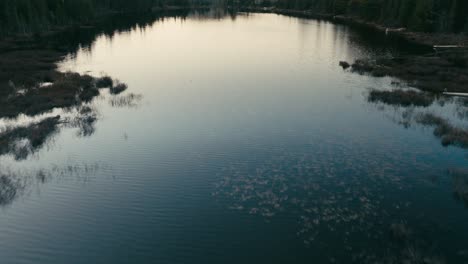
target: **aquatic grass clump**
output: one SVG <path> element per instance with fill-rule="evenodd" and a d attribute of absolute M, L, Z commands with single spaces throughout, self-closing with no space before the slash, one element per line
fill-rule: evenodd
<path fill-rule="evenodd" d="M 453 169 L 449 171 L 449 174 L 452 175 L 453 187 L 453 191 L 454 197 L 458 200 L 463 202 L 468 209 L 468 170 L 464 170 L 458 169 L 455 170 Z"/>
<path fill-rule="evenodd" d="M 395 223 L 391 224 L 390 229 L 390 233 L 392 238 L 397 241 L 400 242 L 404 242 L 408 240 L 411 236 L 412 235 L 412 231 L 406 224 L 406 223 L 401 222 L 399 223 Z"/>
<path fill-rule="evenodd" d="M 442 144 L 445 146 L 453 145 L 458 146 L 464 148 L 468 148 L 468 130 L 460 128 L 455 127 L 449 123 L 449 121 L 445 119 L 430 113 L 425 113 L 417 116 L 416 121 L 421 124 L 427 126 L 433 126 L 435 127 L 434 131 L 434 135 L 442 139 Z"/>
<path fill-rule="evenodd" d="M 112 87 L 113 85 L 113 81 L 111 77 L 107 76 L 105 76 L 98 78 L 96 81 L 96 86 L 97 88 L 101 88 Z"/>
<path fill-rule="evenodd" d="M 224 169 L 219 182 L 215 184 L 212 195 L 229 202 L 228 208 L 234 210 L 261 217 L 267 222 L 279 215 L 291 213 L 298 223 L 296 234 L 303 242 L 306 247 L 314 245 L 319 242 L 321 238 L 342 231 L 344 247 L 350 247 L 349 239 L 354 236 L 368 235 L 371 239 L 385 237 L 385 230 L 379 227 L 385 222 L 388 212 L 388 208 L 382 206 L 385 198 L 382 194 L 381 190 L 390 186 L 399 189 L 405 188 L 395 169 L 390 161 L 376 163 L 368 162 L 365 167 L 357 164 L 349 153 L 338 156 L 319 156 L 309 153 L 286 153 L 274 157 L 252 167 L 247 164 L 235 164 Z M 346 177 L 340 177 L 342 165 L 346 167 Z M 403 203 L 400 208 L 407 207 Z M 372 160 L 372 156 L 367 159 Z"/>
<path fill-rule="evenodd" d="M 72 179 L 85 182 L 89 180 L 90 177 L 97 177 L 97 171 L 103 166 L 98 163 L 81 163 L 71 164 L 60 165 L 54 165 L 41 168 L 24 168 L 20 170 L 15 169 L 13 172 L 11 168 L 0 165 L 0 209 L 11 204 L 20 197 L 31 192 L 34 188 L 47 183 L 52 179 L 60 179 L 64 177 L 69 177 Z"/>
<path fill-rule="evenodd" d="M 459 119 L 466 120 L 468 120 L 468 98 L 457 98 L 457 100 L 455 100 L 456 105 L 455 107 L 455 111 Z"/>
<path fill-rule="evenodd" d="M 74 108 L 78 111 L 74 117 L 66 117 L 61 120 L 60 116 L 47 118 L 39 122 L 24 126 L 12 127 L 0 133 L 0 155 L 12 154 L 17 160 L 25 159 L 31 154 L 42 147 L 46 141 L 54 132 L 58 130 L 58 124 L 63 123 L 67 126 L 79 129 L 78 136 L 91 136 L 95 131 L 95 124 L 97 120 L 97 111 L 88 105 L 84 105 L 99 95 L 100 91 L 97 87 L 97 79 L 88 75 L 83 75 L 76 73 L 67 72 L 57 74 L 52 84 L 45 86 L 40 86 L 28 89 L 22 94 L 17 94 L 4 98 L 0 98 L 0 117 L 5 117 L 12 118 L 22 114 L 33 116 L 51 111 L 55 108 L 61 108 L 66 112 Z M 141 95 L 129 94 L 129 95 L 115 97 L 111 99 L 113 106 L 121 107 L 126 106 L 133 107 L 137 105 L 136 102 L 141 99 Z M 119 93 L 127 89 L 127 85 L 120 82 L 118 86 L 112 87 L 114 93 Z M 110 83 L 108 78 L 100 79 L 101 85 L 105 82 Z"/>
<path fill-rule="evenodd" d="M 123 83 L 119 83 L 115 85 L 110 88 L 110 93 L 113 95 L 117 95 L 121 93 L 127 89 L 129 87 L 125 84 Z"/>
<path fill-rule="evenodd" d="M 425 162 L 421 163 L 395 156 L 382 154 L 385 159 L 376 158 L 374 154 L 354 148 L 344 148 L 340 156 L 330 153 L 289 152 L 285 151 L 263 161 L 234 163 L 222 169 L 219 181 L 214 184 L 213 194 L 225 207 L 238 213 L 261 219 L 267 223 L 286 216 L 297 221 L 296 235 L 306 248 L 316 248 L 333 249 L 333 258 L 339 258 L 329 263 L 419 263 L 444 263 L 437 253 L 438 248 L 434 248 L 426 239 L 420 226 L 403 217 L 413 209 L 410 201 L 401 200 L 388 202 L 388 190 L 405 192 L 414 188 L 413 181 L 400 176 L 409 167 L 421 170 L 427 169 Z M 370 246 L 363 250 L 355 241 L 366 241 Z M 335 248 L 341 248 L 344 257 L 337 256 Z M 366 160 L 365 164 L 356 161 Z"/>
<path fill-rule="evenodd" d="M 143 96 L 139 94 L 129 93 L 131 94 L 117 96 L 113 97 L 109 100 L 109 104 L 113 107 L 134 107 L 138 106 L 138 102 L 143 98 Z"/>
<path fill-rule="evenodd" d="M 431 105 L 434 101 L 434 97 L 426 93 L 418 92 L 411 90 L 406 91 L 404 90 L 398 89 L 390 91 L 383 91 L 372 89 L 369 94 L 368 99 L 369 102 L 381 102 L 389 105 L 404 106 L 404 107 L 413 106 L 427 107 Z"/>
<path fill-rule="evenodd" d="M 12 118 L 22 113 L 31 116 L 47 112 L 55 108 L 65 108 L 79 105 L 85 102 L 89 102 L 101 93 L 99 88 L 105 84 L 109 84 L 112 80 L 108 77 L 104 77 L 97 79 L 89 75 L 81 75 L 77 73 L 65 72 L 67 73 L 57 73 L 52 83 L 48 86 L 31 88 L 26 90 L 24 94 L 18 94 L 4 98 L 0 98 L 0 117 L 5 117 Z M 119 84 L 110 88 L 112 94 L 117 94 L 127 89 L 127 85 L 123 83 Z"/>
<path fill-rule="evenodd" d="M 12 118 L 22 113 L 31 116 L 43 113 L 51 110 L 54 108 L 59 108 L 70 107 L 79 104 L 83 101 L 89 101 L 96 96 L 99 95 L 99 91 L 94 84 L 94 78 L 88 75 L 81 75 L 77 73 L 66 72 L 58 75 L 52 84 L 44 87 L 32 88 L 28 90 L 23 94 L 8 97 L 1 102 L 0 111 L 0 117 L 7 117 Z"/>
<path fill-rule="evenodd" d="M 70 117 L 65 118 L 63 122 L 67 127 L 78 128 L 77 136 L 83 137 L 87 137 L 93 135 L 96 129 L 95 125 L 98 119 L 98 112 L 96 108 L 86 105 L 78 108 L 76 114 Z"/>
<path fill-rule="evenodd" d="M 0 206 L 5 206 L 9 204 L 14 200 L 15 200 L 23 188 L 20 181 L 17 180 L 11 176 L 0 174 Z"/>
<path fill-rule="evenodd" d="M 43 146 L 52 134 L 57 131 L 60 120 L 60 115 L 59 116 L 47 118 L 37 123 L 35 123 L 25 126 L 8 129 L 0 134 L 0 155 L 13 154 L 18 161 L 27 158 L 32 153 Z"/>
<path fill-rule="evenodd" d="M 376 67 L 375 63 L 371 62 L 370 60 L 366 60 L 358 59 L 351 65 L 353 71 L 356 72 L 362 73 L 372 72 L 375 68 Z"/>
<path fill-rule="evenodd" d="M 340 61 L 339 64 L 343 69 L 347 69 L 352 66 L 347 62 L 345 61 Z"/>
<path fill-rule="evenodd" d="M 8 42 L 7 46 L 2 51 L 0 58 L 0 100 L 14 93 L 16 89 L 23 88 L 28 89 L 37 85 L 37 83 L 45 82 L 49 82 L 57 72 L 55 62 L 60 60 L 63 54 L 60 52 L 46 48 L 39 49 L 34 45 L 38 45 L 35 43 L 26 42 L 20 44 L 16 42 Z M 7 52 L 3 52 L 8 48 L 13 49 Z"/>
<path fill-rule="evenodd" d="M 21 114 L 32 116 L 50 111 L 56 108 L 66 108 L 81 104 L 83 102 L 89 102 L 94 98 L 100 94 L 98 89 L 105 88 L 112 88 L 115 84 L 111 77 L 107 76 L 96 78 L 86 74 L 81 74 L 69 72 L 58 72 L 56 62 L 60 61 L 66 54 L 68 50 L 61 48 L 53 49 L 50 45 L 27 38 L 20 41 L 10 41 L 4 40 L 0 41 L 0 46 L 2 46 L 2 53 L 0 57 L 0 118 L 14 118 Z M 123 90 L 121 84 L 115 91 L 121 92 Z"/>
<path fill-rule="evenodd" d="M 416 264 L 445 264 L 446 262 L 442 257 L 436 256 L 433 255 L 425 251 L 416 245 L 409 245 L 400 253 L 402 255 L 398 256 L 398 259 L 390 263 L 393 263 Z"/>
<path fill-rule="evenodd" d="M 382 104 L 376 104 L 377 109 L 381 111 L 386 109 L 383 104 L 384 104 L 408 107 L 407 108 L 393 109 L 399 115 L 389 117 L 395 122 L 408 128 L 414 125 L 420 125 L 434 128 L 433 133 L 436 137 L 440 139 L 443 146 L 452 146 L 464 148 L 468 148 L 468 128 L 462 124 L 458 125 L 454 125 L 447 119 L 434 114 L 424 109 L 419 109 L 413 106 L 418 106 L 423 107 L 433 101 L 429 106 L 433 107 L 443 107 L 447 103 L 454 104 L 454 114 L 461 122 L 468 118 L 467 99 L 463 98 L 440 97 L 425 93 L 421 93 L 414 91 L 404 91 L 371 91 L 366 99 L 370 102 L 377 102 Z"/>
<path fill-rule="evenodd" d="M 351 66 L 351 71 L 361 74 L 368 74 L 377 77 L 392 76 L 404 80 L 420 90 L 436 93 L 441 93 L 445 91 L 454 92 L 468 92 L 468 67 L 466 67 L 466 57 L 462 57 L 454 53 L 443 53 L 439 54 L 430 54 L 425 56 L 419 55 L 410 55 L 392 58 L 362 59 L 357 59 Z M 340 62 L 340 66 L 347 70 L 349 63 L 345 62 Z"/>

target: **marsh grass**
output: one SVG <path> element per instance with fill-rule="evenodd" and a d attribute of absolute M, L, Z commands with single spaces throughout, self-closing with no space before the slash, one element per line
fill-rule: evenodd
<path fill-rule="evenodd" d="M 89 102 L 101 93 L 99 88 L 110 83 L 108 77 L 97 78 L 87 75 L 81 75 L 77 73 L 68 72 L 64 73 L 57 73 L 52 81 L 50 85 L 42 87 L 35 87 L 27 89 L 24 93 L 18 94 L 13 94 L 2 100 L 0 107 L 0 117 L 14 118 L 22 113 L 31 116 L 48 112 L 55 108 L 64 108 L 77 106 L 85 102 Z M 116 86 L 110 88 L 112 94 L 117 94 L 128 88 L 126 84 L 121 83 Z"/>
<path fill-rule="evenodd" d="M 463 202 L 468 209 L 468 170 L 457 169 L 453 169 L 448 171 L 450 172 L 449 173 L 452 177 L 453 187 L 453 191 L 454 197 L 458 200 Z"/>
<path fill-rule="evenodd" d="M 27 156 L 43 146 L 46 142 L 48 138 L 58 130 L 58 125 L 60 121 L 60 116 L 47 118 L 39 122 L 24 126 L 7 129 L 6 131 L 0 134 L 0 155 L 13 154 L 16 160 L 21 160 L 27 158 Z"/>
<path fill-rule="evenodd" d="M 369 74 L 376 77 L 390 76 L 400 78 L 406 81 L 412 85 L 424 91 L 436 93 L 441 93 L 445 91 L 454 92 L 468 92 L 468 55 L 464 53 L 449 52 L 440 54 L 429 54 L 425 56 L 414 56 L 414 55 L 392 58 L 381 58 L 373 60 L 367 59 L 359 59 L 351 64 L 351 71 L 361 74 Z M 340 65 L 345 69 L 348 69 L 342 66 L 350 63 L 340 62 Z"/>
<path fill-rule="evenodd" d="M 12 118 L 22 113 L 31 116 L 47 112 L 55 108 L 60 108 L 69 107 L 80 104 L 82 101 L 87 102 L 91 100 L 96 96 L 99 95 L 99 91 L 94 84 L 94 78 L 88 75 L 81 75 L 77 73 L 58 73 L 52 84 L 44 87 L 39 87 L 29 88 L 24 94 L 13 94 L 4 99 L 0 107 L 0 117 L 5 117 Z"/>
<path fill-rule="evenodd" d="M 110 89 L 110 93 L 113 95 L 117 95 L 125 91 L 128 87 L 126 84 L 122 83 L 120 83 L 116 84 L 117 85 L 111 87 Z"/>
<path fill-rule="evenodd" d="M 468 130 L 456 127 L 450 124 L 448 120 L 430 113 L 424 113 L 416 116 L 416 122 L 426 126 L 430 126 L 434 127 L 434 135 L 442 139 L 442 144 L 445 146 L 453 145 L 458 146 L 464 148 L 468 148 Z"/>
<path fill-rule="evenodd" d="M 83 164 L 70 164 L 61 166 L 57 165 L 53 165 L 42 168 L 35 168 L 18 170 L 3 166 L 0 163 L 0 209 L 9 205 L 20 197 L 31 193 L 32 187 L 39 187 L 40 185 L 48 183 L 51 179 L 60 179 L 65 177 L 82 182 L 88 182 L 97 175 L 97 171 L 103 166 L 97 163 L 93 164 L 81 163 Z"/>
<path fill-rule="evenodd" d="M 339 64 L 343 69 L 347 69 L 352 66 L 347 62 L 345 61 L 340 61 Z"/>
<path fill-rule="evenodd" d="M 114 83 L 111 77 L 107 76 L 102 76 L 104 77 L 97 78 L 96 81 L 96 86 L 97 88 L 101 88 L 112 87 Z"/>
<path fill-rule="evenodd" d="M 142 100 L 143 96 L 139 94 L 129 93 L 131 94 L 115 96 L 111 98 L 110 97 L 109 104 L 113 107 L 134 107 L 138 106 L 138 102 Z"/>
<path fill-rule="evenodd" d="M 95 125 L 98 119 L 98 112 L 96 108 L 85 105 L 87 106 L 82 106 L 78 109 L 76 114 L 74 116 L 66 118 L 64 122 L 67 127 L 78 128 L 77 136 L 83 137 L 87 137 L 93 135 L 96 129 Z"/>
<path fill-rule="evenodd" d="M 443 146 L 453 146 L 463 148 L 468 148 L 468 129 L 462 124 L 468 115 L 466 107 L 463 100 L 443 97 L 438 98 L 429 96 L 427 99 L 416 94 L 416 99 L 410 100 L 406 98 L 407 94 L 404 95 L 402 100 L 407 103 L 400 102 L 401 95 L 399 91 L 396 96 L 393 92 L 384 92 L 378 91 L 373 94 L 369 94 L 367 101 L 375 103 L 376 108 L 380 111 L 390 110 L 384 106 L 392 105 L 392 114 L 386 116 L 393 121 L 407 128 L 417 125 L 433 128 L 433 135 L 440 139 Z M 450 120 L 433 113 L 433 109 L 418 109 L 415 102 L 420 101 L 419 106 L 423 106 L 429 103 L 429 100 L 434 100 L 441 108 L 447 103 L 452 104 L 454 117 L 459 119 L 460 122 L 453 124 Z M 406 108 L 395 108 L 394 106 L 403 106 Z M 432 102 L 431 107 L 437 107 Z M 414 97 L 410 95 L 409 98 Z"/>
<path fill-rule="evenodd" d="M 382 91 L 374 89 L 370 91 L 368 98 L 368 102 L 379 102 L 384 103 L 389 105 L 404 106 L 404 107 L 411 106 L 429 107 L 435 100 L 434 96 L 432 96 L 426 93 L 418 92 L 411 90 L 404 90 L 398 89 L 390 91 Z"/>
<path fill-rule="evenodd" d="M 1 174 L 0 175 L 0 206 L 4 206 L 9 204 L 18 197 L 21 192 L 24 188 L 20 181 L 13 177 Z"/>
<path fill-rule="evenodd" d="M 114 82 L 111 77 L 107 76 L 96 78 L 89 75 L 69 72 L 64 73 L 57 70 L 56 62 L 60 61 L 67 53 L 67 50 L 49 47 L 47 43 L 38 42 L 31 39 L 25 39 L 21 41 L 14 41 L 0 40 L 0 118 L 13 118 L 21 114 L 32 116 L 50 111 L 55 108 L 65 108 L 79 105 L 83 102 L 89 102 L 94 98 L 100 94 L 100 88 L 109 88 L 116 93 L 120 93 L 128 87 L 124 83 L 120 84 L 114 88 Z M 51 85 L 42 86 L 43 82 Z"/>
<path fill-rule="evenodd" d="M 388 206 L 385 190 L 405 193 L 415 188 L 414 182 L 399 176 L 407 166 L 426 168 L 425 164 L 399 158 L 395 156 L 373 162 L 373 153 L 364 153 L 359 158 L 346 152 L 352 150 L 347 150 L 338 155 L 317 155 L 310 153 L 289 153 L 285 151 L 277 156 L 260 163 L 234 163 L 222 169 L 219 175 L 219 182 L 214 184 L 212 195 L 230 210 L 262 219 L 268 224 L 286 215 L 298 222 L 296 234 L 306 248 L 323 249 L 342 247 L 343 257 L 333 251 L 330 257 L 334 260 L 326 263 L 355 263 L 364 264 L 387 263 L 412 264 L 429 263 L 438 264 L 445 263 L 443 258 L 439 256 L 439 248 L 433 245 L 426 235 L 426 228 L 436 228 L 431 224 L 419 226 L 417 221 L 405 219 L 405 214 L 414 210 L 410 202 L 403 202 L 397 206 Z M 365 248 L 359 247 L 359 241 L 369 241 Z M 368 162 L 363 166 L 355 160 L 364 160 Z M 346 175 L 346 177 L 335 177 L 339 175 Z"/>
<path fill-rule="evenodd" d="M 406 223 L 401 222 L 399 223 L 395 223 L 391 224 L 390 229 L 391 238 L 399 242 L 404 242 L 408 241 L 411 237 L 413 232 L 408 226 Z"/>
<path fill-rule="evenodd" d="M 49 82 L 56 78 L 60 74 L 56 69 L 57 67 L 55 63 L 61 59 L 65 54 L 65 52 L 54 49 L 30 39 L 23 39 L 4 39 L 0 40 L 0 103 L 4 104 L 4 99 L 14 94 L 19 90 L 27 90 L 36 86 L 40 83 Z"/>

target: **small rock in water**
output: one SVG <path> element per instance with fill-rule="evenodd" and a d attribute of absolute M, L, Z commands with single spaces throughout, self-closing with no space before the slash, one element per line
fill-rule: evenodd
<path fill-rule="evenodd" d="M 348 62 L 344 61 L 340 61 L 339 64 L 343 69 L 346 69 L 350 67 L 350 64 Z"/>

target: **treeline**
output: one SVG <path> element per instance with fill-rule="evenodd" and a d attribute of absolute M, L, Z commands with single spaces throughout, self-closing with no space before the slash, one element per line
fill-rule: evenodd
<path fill-rule="evenodd" d="M 418 31 L 435 32 L 468 32 L 468 0 L 279 0 L 275 1 L 265 0 L 260 3 L 263 4 L 268 3 L 282 9 L 309 10 L 316 12 L 338 15 L 350 15 L 359 17 L 366 20 L 381 23 L 389 26 L 400 27 L 406 27 L 412 30 Z M 256 1 L 252 3 L 259 3 L 260 2 Z"/>
<path fill-rule="evenodd" d="M 189 0 L 0 0 L 0 35 L 12 33 L 30 33 L 46 31 L 56 26 L 67 25 L 75 23 L 81 23 L 89 21 L 104 13 L 112 11 L 121 12 L 148 12 L 155 8 L 166 6 L 189 6 Z"/>

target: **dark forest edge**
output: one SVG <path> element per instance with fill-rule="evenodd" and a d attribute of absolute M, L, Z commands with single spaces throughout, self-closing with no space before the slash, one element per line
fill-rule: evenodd
<path fill-rule="evenodd" d="M 265 0 L 261 1 L 249 0 L 245 0 L 240 4 L 244 7 L 257 8 L 267 10 L 272 8 L 279 12 L 284 12 L 293 11 L 297 13 L 305 13 L 314 14 L 322 16 L 337 16 L 352 17 L 364 21 L 381 25 L 392 28 L 406 28 L 412 31 L 425 32 L 468 33 L 468 2 L 457 0 Z M 229 3 L 234 6 L 234 0 Z"/>
<path fill-rule="evenodd" d="M 135 0 L 131 1 L 123 0 L 76 0 L 72 1 L 54 0 L 5 0 L 0 2 L 0 36 L 42 34 L 67 26 L 76 25 L 94 24 L 96 20 L 100 19 L 110 14 L 123 13 L 136 13 L 141 14 L 169 10 L 177 10 L 197 7 L 208 6 L 208 2 L 204 0 Z"/>
<path fill-rule="evenodd" d="M 377 25 L 381 25 L 385 28 L 404 28 L 414 32 L 445 33 L 468 33 L 468 2 L 459 0 L 229 0 L 216 2 L 217 5 L 265 10 L 274 10 L 278 12 L 315 15 L 320 16 L 340 18 L 345 20 L 351 18 L 356 21 Z M 5 0 L 0 2 L 0 34 L 15 33 L 44 32 L 55 26 L 89 22 L 106 14 L 116 12 L 127 12 L 142 13 L 167 9 L 186 8 L 197 6 L 209 6 L 215 3 L 210 0 L 135 0 L 131 1 L 123 0 L 76 0 L 72 1 L 52 0 Z"/>

